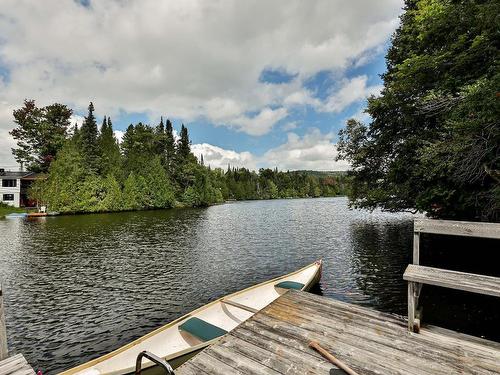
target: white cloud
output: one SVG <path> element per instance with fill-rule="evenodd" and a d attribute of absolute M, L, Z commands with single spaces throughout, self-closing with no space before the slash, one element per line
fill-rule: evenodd
<path fill-rule="evenodd" d="M 290 121 L 292 122 L 288 122 L 281 126 L 281 129 L 285 131 L 288 131 L 296 129 L 298 126 L 297 122 L 295 121 Z"/>
<path fill-rule="evenodd" d="M 113 131 L 115 137 L 118 141 L 118 143 L 121 143 L 123 141 L 124 131 L 116 130 Z"/>
<path fill-rule="evenodd" d="M 245 167 L 254 170 L 263 167 L 267 167 L 271 168 L 278 167 L 279 170 L 309 170 L 328 171 L 347 170 L 349 167 L 348 163 L 343 161 L 334 161 L 337 154 L 336 148 L 336 144 L 332 142 L 334 137 L 332 133 L 325 134 L 321 133 L 319 129 L 313 128 L 302 137 L 294 133 L 288 133 L 288 140 L 283 144 L 275 148 L 270 149 L 261 156 L 255 155 L 249 152 L 237 152 L 232 150 L 228 150 L 205 143 L 192 145 L 192 151 L 199 158 L 203 154 L 205 165 L 210 165 L 215 168 L 227 168 L 228 164 L 238 167 Z"/>
<path fill-rule="evenodd" d="M 15 147 L 15 141 L 9 133 L 10 130 L 14 128 L 13 117 L 12 118 L 13 107 L 9 106 L 6 102 L 0 102 L 0 167 L 5 168 L 12 169 L 16 169 L 17 164 L 14 159 L 11 152 L 11 148 Z"/>
<path fill-rule="evenodd" d="M 279 108 L 274 110 L 270 108 L 264 108 L 259 114 L 253 117 L 243 116 L 236 118 L 233 122 L 234 126 L 237 130 L 244 131 L 249 134 L 258 136 L 266 134 L 275 124 L 287 116 L 287 110 L 284 108 Z"/>
<path fill-rule="evenodd" d="M 228 150 L 206 143 L 202 144 L 195 144 L 191 146 L 192 151 L 199 160 L 203 154 L 203 156 L 205 165 L 209 165 L 213 168 L 221 168 L 226 169 L 230 165 L 233 167 L 245 167 L 253 170 L 257 169 L 255 156 L 248 152 L 242 152 L 240 153 L 232 150 Z"/>
<path fill-rule="evenodd" d="M 81 127 L 85 118 L 84 117 L 79 115 L 73 114 L 70 118 L 70 126 L 71 128 L 75 126 L 73 125 L 77 125 L 79 129 Z"/>
<path fill-rule="evenodd" d="M 367 113 L 366 114 L 365 109 L 366 108 L 362 107 L 355 113 L 351 116 L 348 117 L 364 123 L 367 124 L 372 120 L 371 116 Z"/>
<path fill-rule="evenodd" d="M 289 133 L 287 142 L 274 149 L 268 150 L 260 159 L 260 164 L 271 167 L 276 166 L 280 169 L 285 170 L 316 170 L 320 171 L 345 170 L 349 169 L 348 163 L 342 161 L 336 162 L 335 158 L 337 154 L 336 146 L 332 141 L 334 137 L 333 133 L 326 134 L 322 134 L 319 129 L 313 128 L 302 137 L 294 133 Z"/>
<path fill-rule="evenodd" d="M 284 104 L 289 107 L 296 105 L 309 105 L 315 107 L 320 107 L 322 104 L 320 100 L 316 98 L 314 98 L 312 93 L 308 90 L 303 89 L 298 91 L 293 92 L 289 95 L 284 98 Z"/>
<path fill-rule="evenodd" d="M 87 8 L 71 0 L 3 0 L 0 12 L 0 60 L 9 72 L 9 78 L 0 84 L 0 104 L 9 108 L 20 106 L 25 97 L 36 99 L 41 106 L 57 101 L 63 102 L 79 110 L 85 110 L 90 100 L 94 101 L 98 113 L 114 116 L 121 111 L 146 112 L 154 119 L 162 113 L 188 121 L 200 118 L 253 135 L 264 135 L 279 121 L 287 117 L 290 107 L 301 105 L 322 106 L 325 111 L 339 111 L 349 103 L 374 90 L 359 80 L 332 96 L 327 103 L 322 103 L 301 86 L 305 80 L 320 71 L 335 71 L 340 78 L 347 66 L 366 60 L 372 51 L 380 47 L 395 28 L 402 4 L 402 0 L 389 0 L 370 2 L 364 0 L 286 1 L 230 1 L 208 2 L 200 0 L 174 1 L 139 0 L 119 1 L 95 1 Z M 270 67 L 295 74 L 292 82 L 273 86 L 258 80 L 262 70 Z M 1 129 L 11 128 L 11 124 L 2 120 Z M 361 93 L 349 93 L 348 89 L 361 90 Z"/>
<path fill-rule="evenodd" d="M 378 95 L 382 89 L 382 85 L 367 86 L 368 77 L 365 75 L 360 75 L 349 80 L 345 80 L 339 90 L 338 90 L 327 98 L 325 102 L 322 106 L 323 111 L 339 113 L 350 105 L 365 99 L 371 95 Z"/>
<path fill-rule="evenodd" d="M 11 148 L 15 147 L 15 142 L 13 138 L 9 134 L 7 129 L 0 129 L 0 167 L 10 169 L 17 169 L 17 164 L 14 159 L 11 152 Z"/>

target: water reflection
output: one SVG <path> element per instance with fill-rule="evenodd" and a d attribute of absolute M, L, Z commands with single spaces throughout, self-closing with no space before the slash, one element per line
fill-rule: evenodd
<path fill-rule="evenodd" d="M 366 304 L 382 311 L 404 314 L 406 313 L 406 301 L 400 297 L 406 293 L 406 284 L 401 277 L 407 265 L 411 260 L 410 256 L 412 247 L 412 222 L 370 222 L 356 221 L 351 223 L 349 228 L 352 240 L 351 244 L 353 260 L 351 265 L 357 286 L 367 298 Z"/>

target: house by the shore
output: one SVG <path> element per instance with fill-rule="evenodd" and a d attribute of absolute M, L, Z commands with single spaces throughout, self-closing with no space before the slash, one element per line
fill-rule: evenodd
<path fill-rule="evenodd" d="M 17 171 L 8 171 L 0 168 L 0 202 L 6 204 L 16 207 L 36 207 L 36 202 L 28 200 L 28 190 L 33 181 L 41 177 L 39 174 L 33 172 Z"/>

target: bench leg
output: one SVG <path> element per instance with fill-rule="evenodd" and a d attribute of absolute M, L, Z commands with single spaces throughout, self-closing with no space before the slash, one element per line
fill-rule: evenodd
<path fill-rule="evenodd" d="M 418 333 L 420 329 L 420 315 L 417 319 L 417 313 L 418 301 L 421 288 L 421 284 L 412 282 L 408 282 L 408 327 L 409 331 Z"/>

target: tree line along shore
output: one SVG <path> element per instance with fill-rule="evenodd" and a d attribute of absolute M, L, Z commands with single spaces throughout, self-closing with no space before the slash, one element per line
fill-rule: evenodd
<path fill-rule="evenodd" d="M 23 107 L 14 111 L 15 129 L 10 132 L 17 141 L 17 148 L 12 150 L 17 161 L 27 166 L 29 170 L 45 175 L 33 183 L 29 191 L 29 198 L 48 206 L 49 210 L 65 213 L 106 212 L 167 208 L 180 206 L 194 207 L 207 206 L 231 200 L 266 199 L 346 195 L 348 188 L 348 177 L 343 173 L 322 173 L 303 171 L 291 171 L 283 172 L 276 169 L 261 169 L 257 172 L 230 166 L 226 169 L 212 168 L 204 164 L 202 155 L 199 161 L 191 151 L 187 126 L 182 125 L 177 138 L 171 121 L 162 119 L 155 127 L 141 123 L 129 126 L 124 133 L 123 140 L 119 143 L 114 134 L 111 119 L 105 116 L 99 129 L 94 113 L 93 102 L 88 106 L 88 113 L 80 127 L 70 125 L 72 110 L 65 105 L 56 103 L 39 109 L 33 100 L 25 100 Z"/>

